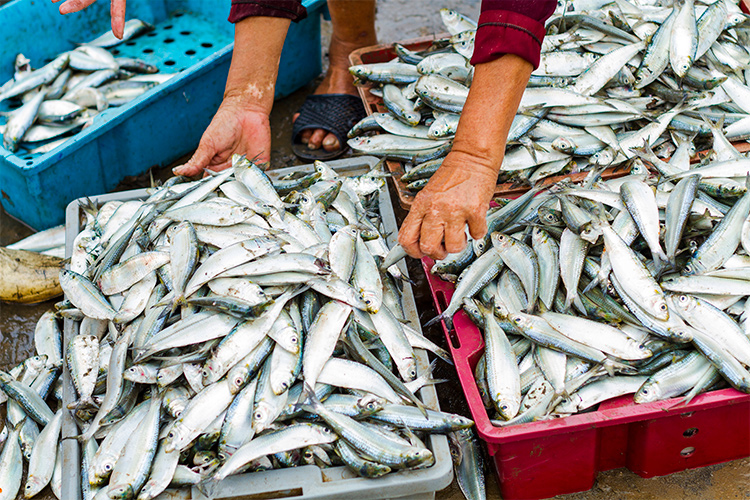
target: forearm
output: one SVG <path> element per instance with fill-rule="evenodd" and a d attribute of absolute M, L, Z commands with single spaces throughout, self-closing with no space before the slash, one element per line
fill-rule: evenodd
<path fill-rule="evenodd" d="M 470 166 L 466 167 L 490 172 L 496 178 L 501 165 L 507 140 L 507 136 L 533 67 L 529 62 L 513 54 L 506 54 L 495 60 L 477 65 L 469 96 L 464 106 L 452 149 L 452 155 L 467 158 Z"/>
<path fill-rule="evenodd" d="M 225 99 L 230 98 L 239 99 L 245 108 L 270 113 L 273 104 L 275 87 L 281 53 L 288 28 L 290 23 L 289 19 L 274 17 L 249 17 L 235 23 L 235 45 L 224 95 Z"/>

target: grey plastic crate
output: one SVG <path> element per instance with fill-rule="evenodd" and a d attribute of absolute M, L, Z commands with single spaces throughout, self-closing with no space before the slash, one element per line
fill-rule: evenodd
<path fill-rule="evenodd" d="M 307 466 L 231 476 L 221 482 L 216 492 L 216 499 L 258 500 L 268 498 L 282 499 L 327 500 L 340 499 L 375 500 L 396 498 L 406 500 L 430 500 L 435 498 L 435 492 L 446 488 L 453 480 L 453 466 L 447 438 L 438 434 L 427 437 L 426 444 L 434 454 L 435 464 L 430 468 L 392 473 L 377 479 L 360 478 L 343 466 L 324 469 L 313 466 Z M 76 440 L 63 440 L 64 471 L 62 497 L 68 500 L 80 500 L 80 450 Z M 386 186 L 379 191 L 379 207 L 389 246 L 395 245 L 398 230 L 393 207 Z M 328 162 L 331 167 L 342 175 L 356 175 L 366 172 L 380 160 L 370 155 Z M 71 256 L 74 237 L 81 231 L 81 218 L 80 199 L 68 204 L 66 212 L 66 257 Z M 405 283 L 403 293 L 404 312 L 412 327 L 422 331 L 411 285 Z M 136 190 L 89 197 L 97 205 L 115 200 L 124 201 L 147 197 L 147 189 Z M 425 386 L 417 394 L 428 408 L 440 410 L 435 386 Z M 65 412 L 63 423 L 63 438 L 79 434 L 71 412 Z M 65 406 L 77 397 L 66 368 L 63 373 Z M 312 164 L 270 171 L 268 176 L 275 178 L 297 171 L 313 171 Z M 64 320 L 64 347 L 77 331 L 76 321 Z M 418 374 L 430 369 L 426 351 L 417 349 Z M 207 500 L 196 488 L 178 498 Z M 399 266 L 406 276 L 408 270 L 402 261 Z"/>

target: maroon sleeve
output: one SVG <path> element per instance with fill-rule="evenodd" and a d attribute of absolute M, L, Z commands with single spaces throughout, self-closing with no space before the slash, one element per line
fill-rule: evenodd
<path fill-rule="evenodd" d="M 471 64 L 478 64 L 491 61 L 505 54 L 515 54 L 531 62 L 536 70 L 539 64 L 541 45 L 545 32 L 544 22 L 551 16 L 557 5 L 557 0 L 483 0 L 475 41 L 475 46 Z"/>
<path fill-rule="evenodd" d="M 302 0 L 232 0 L 232 4 L 228 21 L 234 23 L 238 22 L 248 17 L 261 16 L 286 18 L 296 22 L 306 17 L 307 12 L 304 6 L 302 6 Z"/>

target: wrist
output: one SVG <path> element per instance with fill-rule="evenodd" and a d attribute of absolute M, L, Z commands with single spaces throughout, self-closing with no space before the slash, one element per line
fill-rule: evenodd
<path fill-rule="evenodd" d="M 490 155 L 485 152 L 472 150 L 455 144 L 442 165 L 451 168 L 457 168 L 474 176 L 490 179 L 494 184 L 497 178 L 501 160 L 497 161 Z"/>

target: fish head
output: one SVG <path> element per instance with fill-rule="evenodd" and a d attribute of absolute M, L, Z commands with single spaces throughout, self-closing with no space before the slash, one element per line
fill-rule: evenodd
<path fill-rule="evenodd" d="M 382 297 L 380 297 L 372 291 L 364 290 L 360 290 L 359 296 L 359 302 L 363 303 L 366 311 L 370 313 L 374 314 L 378 312 L 382 303 Z"/>
<path fill-rule="evenodd" d="M 644 384 L 636 393 L 634 397 L 634 401 L 639 404 L 653 402 L 661 400 L 663 398 L 661 388 L 657 385 L 659 384 L 652 383 L 648 384 Z"/>
<path fill-rule="evenodd" d="M 678 67 L 675 72 L 680 78 L 684 77 L 692 66 L 694 61 L 693 62 L 693 57 L 686 57 L 683 61 L 678 64 Z"/>
<path fill-rule="evenodd" d="M 472 420 L 467 418 L 460 415 L 454 414 L 449 417 L 449 421 L 453 425 L 451 426 L 461 428 L 458 430 L 463 431 L 468 429 L 475 424 Z"/>
<path fill-rule="evenodd" d="M 33 497 L 41 491 L 45 487 L 47 483 L 40 478 L 30 474 L 24 488 L 24 498 L 28 499 Z"/>
<path fill-rule="evenodd" d="M 26 360 L 26 367 L 38 371 L 42 370 L 46 365 L 48 359 L 48 355 L 40 355 L 34 356 Z"/>
<path fill-rule="evenodd" d="M 315 465 L 315 454 L 311 447 L 306 447 L 303 452 L 301 456 L 301 461 L 306 465 Z"/>
<path fill-rule="evenodd" d="M 696 299 L 686 294 L 680 294 L 672 297 L 672 302 L 678 309 L 686 312 L 690 312 L 696 307 L 697 303 Z"/>
<path fill-rule="evenodd" d="M 91 485 L 100 486 L 105 482 L 107 477 L 111 474 L 114 467 L 115 460 L 110 458 L 106 458 L 98 462 L 89 472 L 89 481 Z"/>
<path fill-rule="evenodd" d="M 703 271 L 702 266 L 695 259 L 691 259 L 684 267 L 680 274 L 683 276 L 690 276 L 694 275 L 699 274 Z"/>
<path fill-rule="evenodd" d="M 671 340 L 678 342 L 685 343 L 691 342 L 693 340 L 693 336 L 692 329 L 686 326 L 677 326 L 673 327 L 667 328 L 667 331 Z"/>
<path fill-rule="evenodd" d="M 349 71 L 352 75 L 361 79 L 365 78 L 371 74 L 371 70 L 365 65 L 357 65 L 349 67 Z"/>
<path fill-rule="evenodd" d="M 145 375 L 145 370 L 140 366 L 136 365 L 127 369 L 124 374 L 124 378 L 127 380 L 131 380 L 142 379 Z"/>
<path fill-rule="evenodd" d="M 491 242 L 493 247 L 500 249 L 510 247 L 513 243 L 510 236 L 503 233 L 497 232 L 491 233 Z"/>
<path fill-rule="evenodd" d="M 203 450 L 196 453 L 193 458 L 193 464 L 197 466 L 201 466 L 206 464 L 210 462 L 216 458 L 216 454 L 212 451 L 208 450 Z"/>
<path fill-rule="evenodd" d="M 132 485 L 128 484 L 122 485 L 116 485 L 109 488 L 108 493 L 108 497 L 113 500 L 126 500 L 134 498 L 134 491 Z"/>
<path fill-rule="evenodd" d="M 569 138 L 563 137 L 557 137 L 552 143 L 552 148 L 556 150 L 564 153 L 568 153 L 572 152 L 575 148 L 575 144 Z"/>
<path fill-rule="evenodd" d="M 647 309 L 654 317 L 663 321 L 667 321 L 669 318 L 669 310 L 664 296 L 659 294 L 654 294 L 647 302 L 648 307 Z"/>
<path fill-rule="evenodd" d="M 638 350 L 641 357 L 638 359 L 643 359 L 651 357 L 654 353 L 644 344 L 639 344 L 633 340 L 632 345 L 633 343 Z"/>
<path fill-rule="evenodd" d="M 540 218 L 544 224 L 556 227 L 560 227 L 564 224 L 560 212 L 551 208 L 542 206 L 538 208 L 538 213 Z M 535 230 L 542 231 L 542 228 L 535 228 Z"/>
<path fill-rule="evenodd" d="M 744 27 L 747 27 L 750 21 L 750 17 L 741 12 L 735 12 L 737 13 L 732 13 L 727 17 L 726 21 L 726 25 L 725 29 L 728 29 L 730 27 L 735 27 L 741 25 Z"/>
<path fill-rule="evenodd" d="M 431 460 L 435 458 L 430 450 L 425 448 L 417 449 L 415 451 L 407 453 L 407 462 L 409 466 L 420 464 Z"/>
<path fill-rule="evenodd" d="M 371 415 L 383 409 L 387 401 L 383 398 L 378 397 L 373 395 L 368 395 L 358 400 L 357 405 L 361 415 Z"/>
<path fill-rule="evenodd" d="M 520 406 L 520 400 L 517 400 L 517 398 L 509 398 L 498 393 L 495 395 L 494 399 L 497 403 L 496 404 L 498 412 L 504 420 L 509 420 L 516 416 L 517 413 Z"/>
<path fill-rule="evenodd" d="M 23 457 L 28 461 L 32 460 L 31 459 L 32 454 L 33 450 L 33 446 L 26 443 L 22 443 L 21 445 L 22 453 Z"/>
<path fill-rule="evenodd" d="M 215 359 L 209 359 L 205 364 L 202 371 L 203 383 L 205 385 L 209 385 L 217 381 L 222 376 L 224 372 L 222 363 Z"/>
<path fill-rule="evenodd" d="M 182 449 L 186 442 L 189 432 L 189 430 L 180 425 L 180 421 L 177 421 L 170 430 L 165 439 L 165 452 L 170 453 L 176 450 L 182 451 Z"/>
<path fill-rule="evenodd" d="M 481 256 L 485 252 L 487 248 L 490 244 L 490 238 L 489 234 L 482 238 L 473 240 L 472 243 L 474 252 L 477 257 Z"/>
<path fill-rule="evenodd" d="M 253 429 L 256 434 L 267 428 L 272 423 L 273 417 L 273 412 L 269 405 L 265 401 L 260 401 L 254 410 L 252 418 L 252 425 Z"/>
<path fill-rule="evenodd" d="M 249 378 L 250 372 L 245 366 L 240 368 L 231 370 L 228 377 L 228 382 L 231 395 L 232 394 L 237 394 L 246 384 Z"/>
<path fill-rule="evenodd" d="M 452 9 L 446 8 L 441 8 L 440 13 L 442 20 L 444 24 L 451 24 L 456 22 L 459 18 L 458 12 Z"/>

